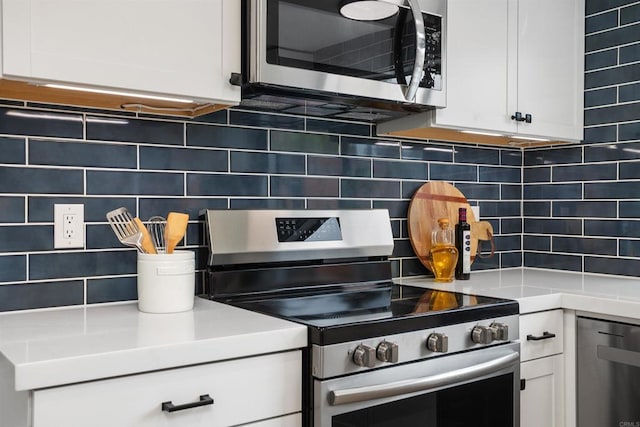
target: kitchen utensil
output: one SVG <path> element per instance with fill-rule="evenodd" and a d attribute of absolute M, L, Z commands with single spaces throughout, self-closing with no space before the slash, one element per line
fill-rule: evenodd
<path fill-rule="evenodd" d="M 147 227 L 157 253 L 160 254 L 165 254 L 165 229 L 167 221 L 165 217 L 159 216 L 153 216 L 149 218 Z"/>
<path fill-rule="evenodd" d="M 138 229 L 142 234 L 142 244 L 143 252 L 149 254 L 156 254 L 157 252 L 153 243 L 150 233 L 142 222 L 137 216 L 133 220 L 138 228 Z"/>
<path fill-rule="evenodd" d="M 176 246 L 183 238 L 186 232 L 189 217 L 187 214 L 174 212 L 170 212 L 168 215 L 165 231 L 166 253 L 171 254 Z"/>
<path fill-rule="evenodd" d="M 142 246 L 143 234 L 139 229 L 128 209 L 124 207 L 119 208 L 111 211 L 106 214 L 107 219 L 117 237 L 121 243 L 127 246 L 136 247 L 140 253 L 145 251 Z"/>

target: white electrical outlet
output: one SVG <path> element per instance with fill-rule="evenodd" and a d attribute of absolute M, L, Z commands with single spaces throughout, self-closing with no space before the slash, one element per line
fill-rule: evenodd
<path fill-rule="evenodd" d="M 480 221 L 480 207 L 478 206 L 471 206 L 471 208 L 472 210 L 476 221 Z"/>
<path fill-rule="evenodd" d="M 82 248 L 85 246 L 84 225 L 84 204 L 54 204 L 54 248 Z"/>

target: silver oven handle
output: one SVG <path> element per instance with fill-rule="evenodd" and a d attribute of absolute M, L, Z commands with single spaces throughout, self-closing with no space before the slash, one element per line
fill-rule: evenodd
<path fill-rule="evenodd" d="M 401 381 L 385 384 L 330 391 L 328 396 L 329 402 L 332 406 L 351 403 L 368 401 L 376 399 L 401 395 L 421 391 L 426 391 L 435 388 L 455 384 L 499 371 L 519 361 L 519 353 L 512 353 L 505 356 L 469 367 L 427 377 Z"/>
<path fill-rule="evenodd" d="M 407 0 L 413 14 L 416 37 L 416 48 L 414 65 L 411 79 L 405 91 L 404 97 L 408 101 L 414 101 L 423 75 L 426 52 L 426 36 L 424 22 L 420 5 L 418 0 Z"/>

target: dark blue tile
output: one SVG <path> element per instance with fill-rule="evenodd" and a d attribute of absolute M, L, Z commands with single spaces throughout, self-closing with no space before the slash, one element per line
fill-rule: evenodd
<path fill-rule="evenodd" d="M 360 123 L 313 119 L 307 118 L 307 125 L 306 130 L 310 132 L 331 133 L 338 133 L 344 135 L 371 136 L 371 125 Z"/>
<path fill-rule="evenodd" d="M 187 124 L 186 137 L 188 146 L 195 146 L 219 148 L 236 148 L 243 149 L 268 150 L 268 131 L 260 129 L 250 129 L 209 125 Z"/>
<path fill-rule="evenodd" d="M 521 168 L 509 167 L 491 167 L 479 166 L 479 178 L 481 182 L 492 182 L 515 183 L 522 183 L 522 172 Z"/>
<path fill-rule="evenodd" d="M 518 252 L 509 252 L 500 254 L 500 264 L 501 268 L 505 268 L 520 267 L 522 266 L 522 254 L 519 250 Z"/>
<path fill-rule="evenodd" d="M 315 175 L 341 176 L 364 177 L 371 177 L 372 171 L 372 164 L 370 159 L 361 159 L 341 157 L 321 156 L 308 156 L 307 161 L 308 175 Z"/>
<path fill-rule="evenodd" d="M 502 234 L 521 234 L 523 230 L 522 227 L 522 219 L 518 218 L 507 218 L 505 219 L 501 219 L 500 222 L 501 227 L 499 231 Z M 496 231 L 494 228 L 494 232 Z"/>
<path fill-rule="evenodd" d="M 605 105 L 616 104 L 618 100 L 617 88 L 612 87 L 602 89 L 586 91 L 584 99 L 584 106 L 585 108 Z"/>
<path fill-rule="evenodd" d="M 26 157 L 25 154 L 25 140 L 22 138 L 18 138 L 0 137 L 0 152 L 3 154 L 0 158 L 0 163 L 9 164 L 25 164 Z"/>
<path fill-rule="evenodd" d="M 407 258 L 401 260 L 401 273 L 402 277 L 419 276 L 426 276 L 433 277 L 433 274 L 425 267 L 421 264 L 417 258 Z"/>
<path fill-rule="evenodd" d="M 584 225 L 584 235 L 589 236 L 618 237 L 625 238 L 635 238 L 640 237 L 640 223 L 634 221 L 624 220 L 594 220 L 586 219 Z"/>
<path fill-rule="evenodd" d="M 606 124 L 637 120 L 640 120 L 640 103 L 636 103 L 634 104 L 627 104 L 612 106 L 598 108 L 585 110 L 584 121 L 585 126 Z M 638 73 L 640 76 L 640 67 Z"/>
<path fill-rule="evenodd" d="M 366 157 L 389 158 L 400 159 L 400 143 L 396 141 L 391 141 L 369 138 L 341 137 L 341 154 Z"/>
<path fill-rule="evenodd" d="M 582 199 L 582 184 L 578 183 L 573 183 L 569 184 L 532 184 L 524 186 L 524 200 L 540 200 L 563 199 Z"/>
<path fill-rule="evenodd" d="M 563 148 L 525 151 L 524 156 L 524 166 L 548 165 L 574 163 L 580 163 L 582 159 L 582 151 L 581 147 L 571 147 L 567 148 Z"/>
<path fill-rule="evenodd" d="M 310 209 L 367 209 L 371 208 L 371 202 L 367 200 L 355 200 L 333 199 L 309 199 L 307 202 L 307 208 Z"/>
<path fill-rule="evenodd" d="M 401 144 L 401 158 L 407 160 L 418 160 L 444 162 L 453 162 L 453 157 L 454 147 L 449 145 L 424 144 L 424 143 L 419 144 L 403 141 Z"/>
<path fill-rule="evenodd" d="M 633 84 L 625 85 L 619 87 L 619 102 L 627 102 L 636 101 L 640 100 L 640 83 L 635 83 Z"/>
<path fill-rule="evenodd" d="M 400 277 L 401 267 L 401 261 L 399 260 L 391 260 L 391 266 L 392 278 L 396 278 Z"/>
<path fill-rule="evenodd" d="M 168 170 L 224 172 L 228 171 L 228 154 L 226 150 L 218 150 L 196 149 L 143 146 L 142 146 L 140 148 L 140 169 Z"/>
<path fill-rule="evenodd" d="M 600 183 L 584 183 L 584 189 L 585 199 L 633 199 L 640 198 L 640 185 L 636 182 L 630 182 L 618 181 L 620 182 Z"/>
<path fill-rule="evenodd" d="M 619 163 L 619 179 L 635 179 L 640 177 L 640 166 L 638 161 L 634 161 L 630 162 L 625 162 Z"/>
<path fill-rule="evenodd" d="M 268 194 L 268 178 L 265 176 L 245 175 L 223 174 L 217 175 L 195 174 L 187 174 L 187 196 L 249 196 L 266 197 Z"/>
<path fill-rule="evenodd" d="M 487 202 L 482 201 L 479 203 L 481 216 L 482 218 L 493 217 L 509 217 L 520 216 L 523 214 L 521 212 L 520 201 L 509 201 Z"/>
<path fill-rule="evenodd" d="M 522 249 L 521 238 L 518 234 L 517 236 L 495 236 L 494 241 L 496 246 L 496 250 L 501 252 L 506 251 L 516 251 Z"/>
<path fill-rule="evenodd" d="M 45 165 L 91 167 L 116 168 L 127 168 L 131 169 L 137 167 L 137 150 L 134 145 L 106 144 L 79 142 L 40 140 L 31 139 L 29 143 L 29 164 L 38 165 Z"/>
<path fill-rule="evenodd" d="M 608 126 L 602 126 L 586 128 L 584 130 L 584 144 L 596 143 L 609 142 L 613 142 L 617 141 L 617 125 L 610 125 Z M 586 156 L 586 149 L 585 151 L 585 158 Z"/>
<path fill-rule="evenodd" d="M 302 199 L 284 199 L 267 198 L 263 199 L 230 199 L 230 209 L 305 209 L 305 201 Z"/>
<path fill-rule="evenodd" d="M 517 166 L 522 166 L 523 158 L 522 151 L 510 150 L 500 150 L 501 160 L 500 165 Z"/>
<path fill-rule="evenodd" d="M 617 241 L 613 239 L 577 238 L 573 237 L 562 237 L 554 236 L 552 239 L 552 246 L 553 252 L 581 254 L 606 255 L 617 255 Z"/>
<path fill-rule="evenodd" d="M 395 201 L 377 200 L 373 200 L 373 208 L 378 209 L 387 209 L 389 212 L 390 218 L 401 219 L 406 219 L 408 211 L 409 203 L 408 201 Z"/>
<path fill-rule="evenodd" d="M 529 267 L 550 269 L 574 271 L 577 272 L 582 272 L 582 257 L 575 255 L 567 255 L 553 254 L 529 252 L 524 252 L 524 266 Z"/>
<path fill-rule="evenodd" d="M 551 212 L 551 203 L 547 201 L 536 202 L 530 201 L 523 201 L 523 215 L 531 217 L 549 217 Z"/>
<path fill-rule="evenodd" d="M 136 215 L 136 198 L 85 197 L 50 197 L 28 196 L 28 222 L 53 222 L 54 204 L 84 204 L 84 222 L 106 222 L 106 213 L 122 206 L 126 207 L 132 214 Z"/>
<path fill-rule="evenodd" d="M 82 115 L 74 114 L 59 113 L 55 112 L 13 108 L 0 108 L 0 134 L 18 135 L 39 136 L 83 139 L 83 120 Z"/>
<path fill-rule="evenodd" d="M 605 274 L 609 274 L 638 277 L 637 276 L 640 269 L 640 261 L 633 259 L 612 258 L 592 257 L 585 257 L 584 264 L 585 264 L 584 271 L 590 273 Z"/>
<path fill-rule="evenodd" d="M 640 21 L 640 7 L 639 3 L 634 5 L 627 6 L 620 9 L 620 25 L 625 25 L 633 23 Z M 640 37 L 637 37 L 636 40 L 640 40 Z"/>
<path fill-rule="evenodd" d="M 619 201 L 619 218 L 640 218 L 640 202 L 632 201 Z"/>
<path fill-rule="evenodd" d="M 7 252 L 21 252 L 34 251 L 53 250 L 53 227 L 49 225 L 22 225 L 20 226 L 4 226 L 0 227 L 0 253 Z"/>
<path fill-rule="evenodd" d="M 619 141 L 625 141 L 636 140 L 640 139 L 640 122 L 635 122 L 637 123 L 621 124 L 619 126 Z M 640 104 L 638 104 L 638 105 L 640 109 Z"/>
<path fill-rule="evenodd" d="M 591 53 L 585 55 L 585 70 L 590 71 L 602 68 L 610 67 L 618 65 L 618 48 L 608 50 Z"/>
<path fill-rule="evenodd" d="M 326 135 L 296 132 L 278 131 L 271 131 L 270 147 L 272 151 L 278 151 L 297 152 L 323 154 L 330 154 L 335 155 L 339 154 L 339 137 L 334 135 Z"/>
<path fill-rule="evenodd" d="M 640 59 L 640 42 L 629 46 L 620 47 L 620 53 L 619 55 L 620 59 L 620 63 L 623 64 L 639 61 Z"/>
<path fill-rule="evenodd" d="M 400 198 L 400 185 L 399 181 L 369 180 L 343 179 L 341 181 L 341 197 L 352 198 Z"/>
<path fill-rule="evenodd" d="M 614 218 L 617 216 L 617 202 L 613 201 L 571 201 L 567 202 L 561 201 L 554 201 L 552 209 L 553 217 L 573 217 L 584 218 L 588 217 L 605 218 L 605 217 Z"/>
<path fill-rule="evenodd" d="M 224 109 L 196 117 L 192 120 L 195 122 L 201 122 L 219 124 L 228 124 L 228 109 Z"/>
<path fill-rule="evenodd" d="M 337 178 L 323 178 L 301 177 L 284 177 L 272 176 L 270 179 L 271 196 L 276 197 L 339 197 L 340 193 L 340 180 Z"/>
<path fill-rule="evenodd" d="M 101 303 L 137 300 L 137 282 L 136 277 L 121 277 L 119 278 L 93 279 L 87 281 L 87 304 Z"/>
<path fill-rule="evenodd" d="M 588 0 L 585 7 L 586 9 L 586 15 L 589 15 L 597 13 L 606 11 L 611 9 L 615 9 L 621 6 L 623 6 L 629 3 L 629 0 Z"/>
<path fill-rule="evenodd" d="M 464 194 L 465 197 L 469 200 L 500 200 L 500 184 L 472 183 L 456 183 L 455 187 Z"/>
<path fill-rule="evenodd" d="M 523 240 L 523 249 L 533 251 L 550 251 L 551 247 L 551 236 L 544 236 L 524 235 Z"/>
<path fill-rule="evenodd" d="M 25 218 L 25 201 L 24 197 L 6 197 L 0 196 L 0 223 L 17 223 L 24 222 Z"/>
<path fill-rule="evenodd" d="M 536 167 L 534 168 L 524 168 L 523 173 L 523 179 L 525 183 L 546 182 L 551 182 L 551 167 Z"/>
<path fill-rule="evenodd" d="M 638 40 L 638 35 L 640 32 L 640 24 L 634 24 L 591 35 L 587 35 L 585 38 L 585 52 L 591 52 L 635 42 Z"/>
<path fill-rule="evenodd" d="M 386 178 L 413 179 L 426 180 L 428 177 L 428 166 L 426 163 L 416 162 L 396 161 L 376 160 L 373 163 L 373 176 L 376 178 Z"/>
<path fill-rule="evenodd" d="M 86 175 L 87 183 L 86 188 L 87 194 L 96 195 L 157 195 L 176 196 L 184 194 L 184 175 L 179 173 L 142 172 L 100 171 L 87 170 Z"/>
<path fill-rule="evenodd" d="M 478 181 L 478 167 L 470 165 L 444 164 L 430 164 L 430 180 L 457 181 Z"/>
<path fill-rule="evenodd" d="M 415 193 L 424 183 L 419 181 L 401 181 L 401 198 L 409 199 L 412 198 Z"/>
<path fill-rule="evenodd" d="M 607 164 L 585 165 L 559 166 L 554 166 L 552 172 L 552 178 L 553 182 L 582 181 L 613 180 L 617 179 L 617 166 L 612 163 L 605 163 Z"/>
<path fill-rule="evenodd" d="M 454 153 L 454 161 L 457 163 L 464 163 L 481 164 L 496 165 L 500 165 L 500 151 L 497 149 L 490 149 L 471 147 L 466 147 L 456 146 Z"/>
<path fill-rule="evenodd" d="M 581 235 L 582 233 L 582 221 L 578 219 L 549 219 L 525 218 L 524 223 L 524 233 L 544 234 Z"/>
<path fill-rule="evenodd" d="M 640 72 L 640 64 L 630 64 L 632 65 L 619 66 L 619 67 L 590 72 L 585 74 L 585 89 L 590 89 L 615 85 L 620 84 L 635 82 Z"/>
<path fill-rule="evenodd" d="M 83 304 L 84 298 L 83 281 L 79 280 L 75 281 L 23 284 L 15 285 L 8 285 L 0 286 L 0 311 L 7 311 L 22 310 L 77 305 Z"/>
<path fill-rule="evenodd" d="M 472 265 L 472 271 L 492 270 L 500 268 L 499 264 L 500 260 L 499 254 L 494 254 L 493 256 L 485 258 L 476 257 Z"/>
<path fill-rule="evenodd" d="M 231 152 L 231 172 L 265 173 L 280 174 L 305 174 L 305 157 L 301 155 L 296 155 L 269 153 L 243 152 L 234 152 Z"/>
<path fill-rule="evenodd" d="M 522 185 L 517 185 L 501 184 L 501 190 L 502 200 L 522 200 L 522 195 L 523 189 Z"/>
<path fill-rule="evenodd" d="M 395 239 L 394 242 L 394 246 L 393 250 L 392 257 L 414 257 L 416 256 L 411 245 L 410 241 L 407 239 Z"/>
<path fill-rule="evenodd" d="M 258 113 L 230 110 L 229 113 L 229 123 L 232 125 L 237 125 L 274 128 L 296 130 L 304 130 L 305 120 L 303 117 L 280 115 Z"/>
<path fill-rule="evenodd" d="M 0 105 L 7 106 L 24 106 L 24 101 L 20 101 L 14 100 L 4 99 L 0 98 Z"/>
<path fill-rule="evenodd" d="M 403 235 L 402 234 L 402 225 L 403 221 L 397 220 L 392 220 L 391 222 L 390 220 L 392 232 L 394 239 L 398 239 L 404 237 L 408 237 Z"/>
<path fill-rule="evenodd" d="M 585 33 L 588 34 L 608 29 L 614 28 L 618 26 L 618 14 L 616 10 L 612 10 L 612 11 L 605 13 L 600 14 L 586 18 L 585 23 Z"/>
<path fill-rule="evenodd" d="M 0 166 L 0 193 L 49 194 L 82 194 L 84 190 L 84 185 L 83 172 L 79 170 L 66 170 L 10 167 L 4 167 Z"/>
<path fill-rule="evenodd" d="M 27 255 L 22 255 L 8 256 L 0 256 L 0 282 L 9 282 L 22 281 L 26 280 L 26 267 Z M 1 289 L 5 286 L 0 286 Z"/>
<path fill-rule="evenodd" d="M 29 256 L 29 279 L 34 280 L 43 280 L 50 279 L 116 275 L 135 274 L 137 258 L 135 248 L 121 251 L 106 251 L 75 253 L 61 253 L 33 254 Z"/>
<path fill-rule="evenodd" d="M 640 240 L 619 240 L 619 256 L 636 257 L 640 257 Z"/>
<path fill-rule="evenodd" d="M 183 145 L 184 141 L 184 124 L 182 123 L 154 120 L 125 118 L 96 117 L 88 116 L 86 128 L 87 139 L 107 141 L 140 142 L 145 142 L 162 144 Z"/>
<path fill-rule="evenodd" d="M 592 145 L 585 147 L 585 162 L 611 161 L 640 159 L 640 143 L 625 143 L 623 144 Z"/>
<path fill-rule="evenodd" d="M 87 224 L 85 227 L 85 244 L 87 250 L 108 249 L 122 249 L 124 246 L 120 243 L 111 227 L 107 224 Z"/>

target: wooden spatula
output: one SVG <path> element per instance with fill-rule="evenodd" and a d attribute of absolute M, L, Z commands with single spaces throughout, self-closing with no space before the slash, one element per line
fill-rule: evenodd
<path fill-rule="evenodd" d="M 133 220 L 137 226 L 140 232 L 142 232 L 142 240 L 141 244 L 143 249 L 145 253 L 150 254 L 156 254 L 157 252 L 152 240 L 150 234 L 145 226 L 139 218 L 135 217 Z"/>
<path fill-rule="evenodd" d="M 187 214 L 174 212 L 170 212 L 167 217 L 167 222 L 165 230 L 166 251 L 167 255 L 172 253 L 177 245 L 183 238 L 186 232 L 189 217 Z"/>

